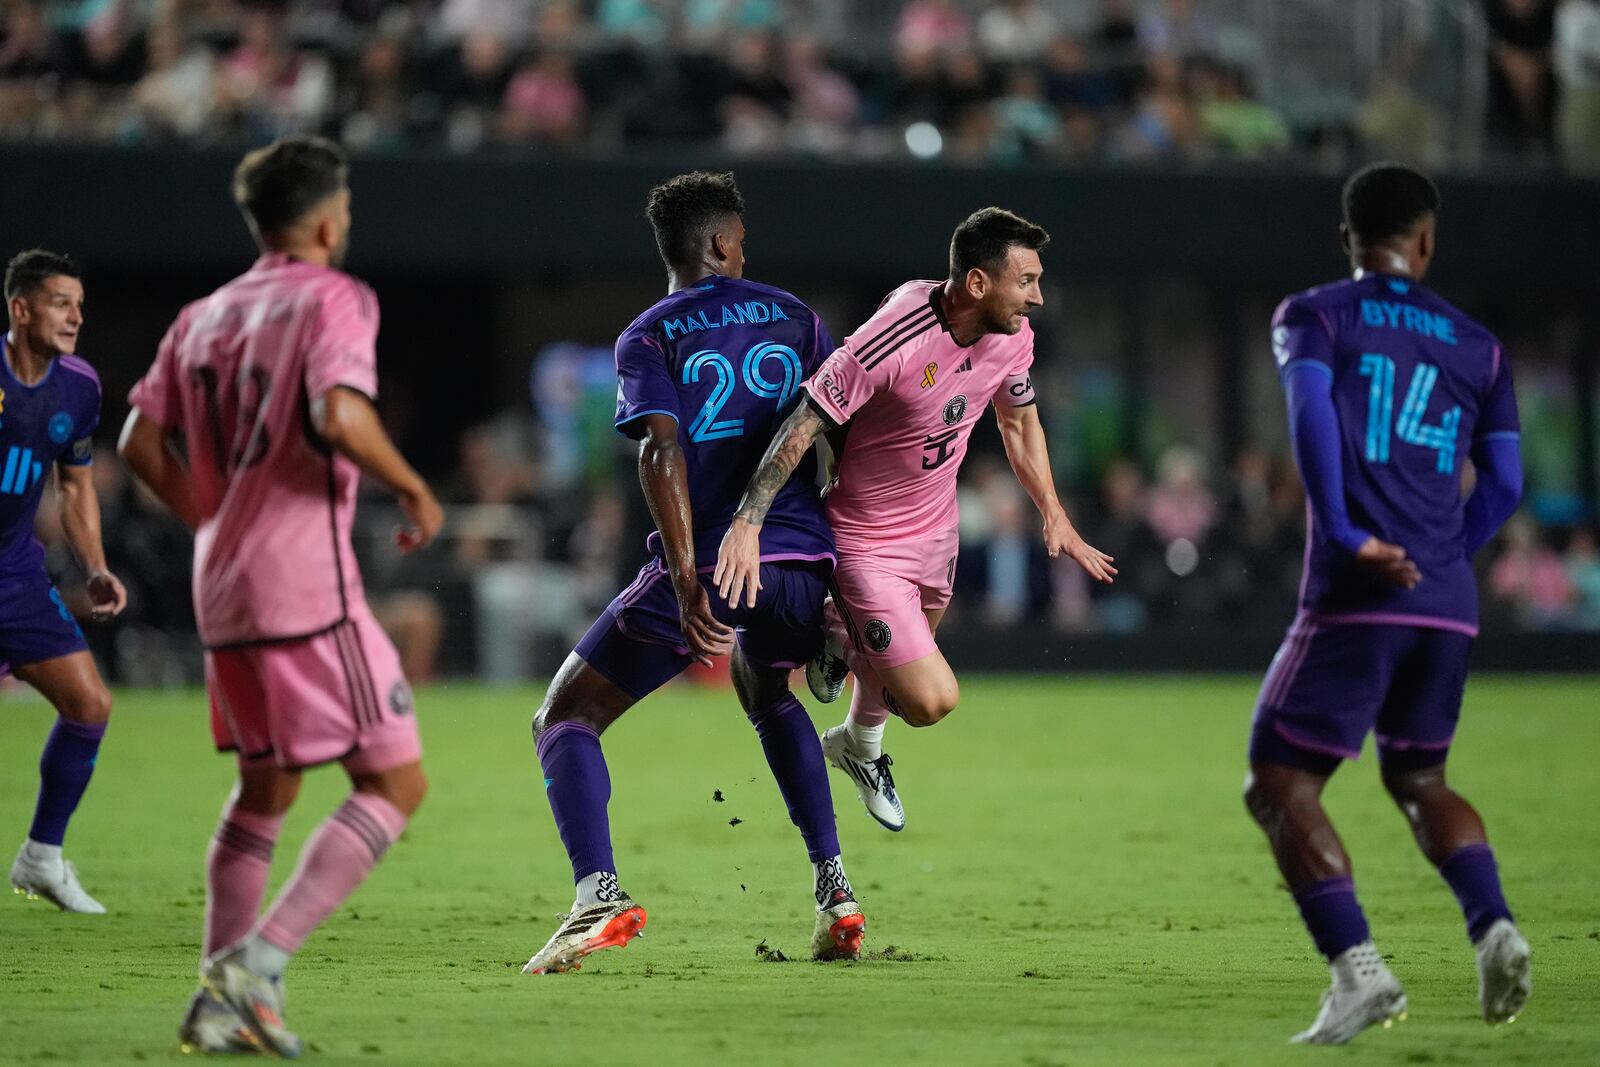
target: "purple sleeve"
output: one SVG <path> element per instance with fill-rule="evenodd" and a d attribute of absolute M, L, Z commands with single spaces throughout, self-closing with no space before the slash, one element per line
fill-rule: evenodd
<path fill-rule="evenodd" d="M 1338 416 L 1332 397 L 1332 371 L 1316 359 L 1292 357 L 1284 362 L 1283 380 L 1288 399 L 1288 417 L 1293 450 L 1309 499 L 1314 519 L 1326 537 L 1353 555 L 1372 534 L 1353 525 L 1348 515 L 1345 501 Z"/>
<path fill-rule="evenodd" d="M 1503 358 L 1501 349 L 1497 344 L 1494 351 L 1494 377 L 1484 399 L 1474 430 L 1474 441 L 1502 437 L 1516 438 L 1521 430 L 1510 366 Z"/>
<path fill-rule="evenodd" d="M 618 386 L 615 427 L 625 436 L 638 440 L 644 433 L 639 420 L 650 414 L 666 414 L 678 421 L 677 392 L 667 367 L 665 353 L 656 340 L 645 333 L 630 331 L 619 338 L 615 352 Z"/>
<path fill-rule="evenodd" d="M 815 337 L 815 347 L 810 359 L 804 367 L 805 377 L 809 378 L 832 354 L 837 346 L 821 318 L 813 309 Z"/>
<path fill-rule="evenodd" d="M 1472 457 L 1476 472 L 1475 486 L 1465 505 L 1464 530 L 1465 551 L 1469 558 L 1487 543 L 1516 509 L 1521 499 L 1523 487 L 1522 469 L 1518 436 L 1513 432 L 1500 431 L 1479 437 L 1474 443 Z"/>
<path fill-rule="evenodd" d="M 1314 362 L 1331 371 L 1333 358 L 1333 326 L 1319 310 L 1306 299 L 1291 297 L 1282 302 L 1275 311 L 1272 322 L 1272 345 L 1274 355 L 1280 374 L 1286 374 L 1294 367 L 1306 361 Z"/>

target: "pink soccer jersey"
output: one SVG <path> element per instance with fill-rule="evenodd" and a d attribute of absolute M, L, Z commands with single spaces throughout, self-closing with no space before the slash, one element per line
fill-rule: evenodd
<path fill-rule="evenodd" d="M 368 286 L 339 271 L 271 253 L 215 293 L 184 308 L 163 339 L 152 367 L 130 393 L 129 402 L 159 425 L 182 433 L 202 522 L 195 539 L 194 596 L 199 633 L 208 647 L 266 642 L 320 633 L 345 620 L 364 595 L 350 539 L 359 478 L 357 465 L 313 438 L 309 406 L 337 385 L 376 395 L 377 300 Z"/>
<path fill-rule="evenodd" d="M 837 425 L 850 424 L 833 489 L 826 498 L 826 511 L 841 551 L 869 551 L 874 547 L 936 537 L 957 524 L 956 479 L 973 427 L 990 402 L 1020 407 L 1036 402 L 1029 372 L 1033 359 L 1033 333 L 1026 319 L 1017 335 L 987 334 L 966 348 L 954 342 L 940 304 L 941 281 L 912 281 L 894 291 L 867 322 L 845 340 L 804 386 L 813 402 Z"/>

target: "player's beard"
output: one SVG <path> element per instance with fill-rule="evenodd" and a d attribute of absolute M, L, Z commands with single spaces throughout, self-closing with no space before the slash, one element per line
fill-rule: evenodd
<path fill-rule="evenodd" d="M 985 333 L 996 333 L 1008 335 L 1014 335 L 1020 332 L 1021 326 L 1020 320 L 1013 324 L 1013 320 L 1019 315 L 1025 316 L 1026 308 L 1013 311 L 1008 311 L 998 314 L 992 314 L 986 317 Z"/>

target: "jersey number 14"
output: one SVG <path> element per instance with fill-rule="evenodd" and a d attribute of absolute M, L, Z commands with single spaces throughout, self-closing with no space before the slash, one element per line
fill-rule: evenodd
<path fill-rule="evenodd" d="M 1397 436 L 1402 442 L 1438 451 L 1436 471 L 1446 474 L 1453 474 L 1461 409 L 1458 404 L 1444 413 L 1438 425 L 1428 425 L 1423 422 L 1428 402 L 1439 375 L 1439 367 L 1423 362 L 1416 365 L 1397 420 L 1394 413 L 1396 365 L 1392 359 L 1380 354 L 1366 353 L 1361 356 L 1360 375 L 1371 378 L 1364 455 L 1369 462 L 1385 463 L 1389 461 L 1391 436 Z"/>

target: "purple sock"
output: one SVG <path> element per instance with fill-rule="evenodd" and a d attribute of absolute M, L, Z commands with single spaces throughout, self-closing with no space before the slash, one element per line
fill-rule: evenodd
<path fill-rule="evenodd" d="M 609 774 L 597 732 L 589 724 L 566 720 L 549 727 L 538 738 L 536 749 L 544 774 L 547 794 L 560 836 L 572 862 L 575 883 L 596 872 L 615 872 L 607 810 L 611 789 Z"/>
<path fill-rule="evenodd" d="M 1469 938 L 1476 944 L 1496 920 L 1513 918 L 1503 897 L 1496 861 L 1492 849 L 1484 842 L 1465 846 L 1452 853 L 1439 867 L 1439 872 L 1457 897 L 1468 925 Z"/>
<path fill-rule="evenodd" d="M 1294 891 L 1293 896 L 1318 950 L 1331 961 L 1351 947 L 1368 940 L 1370 936 L 1367 922 L 1356 898 L 1352 879 L 1347 876 L 1321 881 Z"/>
<path fill-rule="evenodd" d="M 776 704 L 747 712 L 760 740 L 769 765 L 787 805 L 791 819 L 800 830 L 812 861 L 818 862 L 837 857 L 840 853 L 825 761 L 815 727 L 800 702 L 790 693 L 786 693 Z"/>
<path fill-rule="evenodd" d="M 58 846 L 62 845 L 69 820 L 76 809 L 92 777 L 99 747 L 107 728 L 105 723 L 87 724 L 58 717 L 42 752 L 40 764 L 40 785 L 34 818 L 28 835 L 30 839 L 41 844 Z"/>

